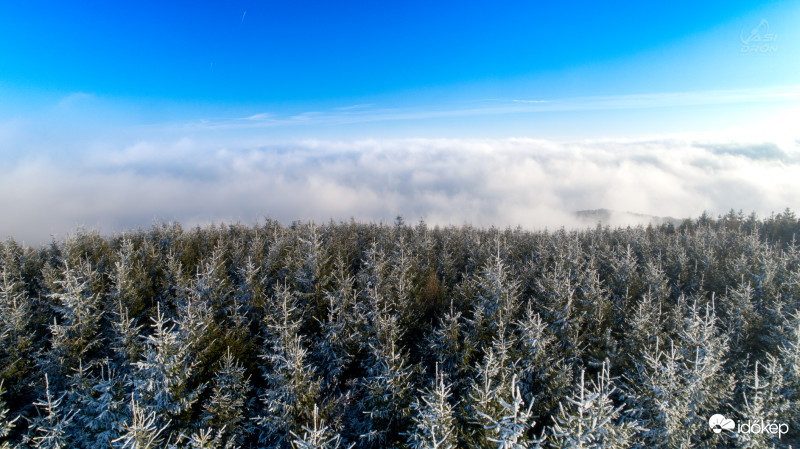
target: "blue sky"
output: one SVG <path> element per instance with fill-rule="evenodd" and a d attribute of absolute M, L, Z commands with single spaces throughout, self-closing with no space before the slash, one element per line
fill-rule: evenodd
<path fill-rule="evenodd" d="M 470 2 L 169 2 L 28 2 L 0 3 L 0 156 L 4 178 L 24 182 L 57 167 L 64 179 L 88 179 L 105 169 L 137 174 L 157 186 L 181 181 L 174 169 L 181 164 L 196 177 L 252 151 L 268 152 L 273 159 L 297 153 L 311 167 L 321 167 L 314 154 L 325 154 L 328 162 L 352 151 L 392 151 L 384 160 L 409 150 L 396 142 L 410 141 L 447 160 L 459 151 L 454 139 L 473 149 L 481 141 L 510 152 L 509 139 L 532 139 L 527 151 L 537 155 L 550 145 L 584 148 L 575 157 L 600 157 L 599 142 L 613 141 L 630 151 L 630 142 L 661 142 L 652 157 L 659 160 L 687 145 L 773 145 L 792 158 L 799 145 L 796 122 L 800 112 L 800 7 L 797 2 L 673 2 L 668 5 L 648 3 Z M 93 199 L 78 212 L 67 211 L 46 230 L 59 233 L 82 224 L 118 229 L 165 217 L 199 221 L 258 217 L 267 209 L 283 219 L 378 218 L 404 212 L 432 217 L 438 210 L 417 208 L 409 198 L 399 198 L 392 209 L 355 211 L 346 201 L 323 212 L 251 202 L 232 209 L 196 209 L 170 215 L 171 204 L 150 202 L 121 219 L 113 199 Z M 630 208 L 626 199 L 596 198 L 588 191 L 574 197 L 555 192 L 547 210 L 597 207 Z M 754 208 L 763 203 L 754 192 L 751 202 L 722 197 L 666 211 L 675 214 L 695 214 L 705 209 Z M 441 214 L 441 221 L 513 224 L 516 206 L 474 217 Z M 68 190 L 54 174 L 52 190 L 45 188 L 0 199 L 0 204 L 49 203 L 38 196 Z M 0 222 L 0 232 L 17 235 L 39 216 L 32 212 Z M 305 175 L 304 189 L 317 176 L 326 183 L 344 179 L 325 168 Z M 631 202 L 637 212 L 659 213 L 657 204 Z M 458 196 L 458 190 L 430 188 L 430 195 Z M 348 179 L 360 177 L 368 167 L 341 163 L 354 171 Z M 380 196 L 373 185 L 355 184 L 350 187 Z M 795 173 L 797 167 L 780 158 L 782 173 Z M 711 175 L 721 183 L 732 176 L 726 172 Z M 709 199 L 712 191 L 698 188 L 697 195 Z M 108 190 L 106 185 L 86 184 L 86 189 Z M 759 207 L 763 215 L 778 203 Z"/>
<path fill-rule="evenodd" d="M 380 107 L 436 107 L 445 104 L 462 107 L 491 100 L 556 98 L 773 87 L 797 85 L 800 62 L 800 6 L 795 2 L 674 2 L 667 6 L 636 2 L 612 4 L 510 2 L 497 4 L 481 2 L 310 2 L 304 1 L 282 2 L 35 2 L 4 2 L 0 9 L 0 84 L 12 101 L 3 106 L 3 115 L 10 115 L 33 95 L 42 101 L 76 93 L 92 94 L 122 107 L 143 108 L 154 120 L 248 113 L 296 114 L 364 104 Z M 779 48 L 772 54 L 742 55 L 740 31 L 746 34 L 766 18 Z"/>

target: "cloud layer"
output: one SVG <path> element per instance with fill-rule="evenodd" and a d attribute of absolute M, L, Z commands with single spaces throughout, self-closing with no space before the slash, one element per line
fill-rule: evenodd
<path fill-rule="evenodd" d="M 392 220 L 399 214 L 412 221 L 423 217 L 430 224 L 468 224 L 541 228 L 575 224 L 570 211 L 604 208 L 663 216 L 686 217 L 706 210 L 721 214 L 732 208 L 764 214 L 790 207 L 800 210 L 800 146 L 781 147 L 771 142 L 694 141 L 683 139 L 635 140 L 598 140 L 567 143 L 527 139 L 469 140 L 463 139 L 417 139 L 342 141 L 304 141 L 292 144 L 223 146 L 185 139 L 167 143 L 142 142 L 113 151 L 98 151 L 68 162 L 54 158 L 20 159 L 0 170 L 0 233 L 34 244 L 47 241 L 51 233 L 61 236 L 81 225 L 109 232 L 150 225 L 153 220 L 179 220 L 188 225 L 237 220 L 250 224 L 267 215 L 288 222 L 292 220 Z"/>

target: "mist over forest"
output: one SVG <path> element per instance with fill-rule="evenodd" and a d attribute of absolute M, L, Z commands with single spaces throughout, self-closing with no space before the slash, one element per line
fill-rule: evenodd
<path fill-rule="evenodd" d="M 205 226 L 222 221 L 252 223 L 266 215 L 281 222 L 343 220 L 390 223 L 398 213 L 414 221 L 422 216 L 429 225 L 520 226 L 530 229 L 580 228 L 600 221 L 615 226 L 646 224 L 650 221 L 626 212 L 682 219 L 703 213 L 724 214 L 732 207 L 764 216 L 798 206 L 796 192 L 800 190 L 800 147 L 795 141 L 774 143 L 775 139 L 739 141 L 723 137 L 682 137 L 594 139 L 564 141 L 527 138 L 421 138 L 334 140 L 312 139 L 273 144 L 263 137 L 248 138 L 199 132 L 193 137 L 172 134 L 162 139 L 141 135 L 100 138 L 87 131 L 79 152 L 25 153 L 0 168 L 0 202 L 14 213 L 0 214 L 0 239 L 10 236 L 33 245 L 47 243 L 53 234 L 59 239 L 80 224 L 107 234 L 148 226 L 155 220 L 179 221 L 185 226 Z M 58 143 L 33 139 L 8 143 L 8 148 L 59 147 Z M 621 212 L 607 217 L 595 217 L 587 221 L 573 212 L 600 208 Z"/>

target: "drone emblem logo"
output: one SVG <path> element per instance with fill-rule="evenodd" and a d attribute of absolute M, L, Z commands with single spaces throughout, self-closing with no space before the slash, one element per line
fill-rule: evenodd
<path fill-rule="evenodd" d="M 771 53 L 777 51 L 777 34 L 770 32 L 770 26 L 768 20 L 762 19 L 759 24 L 747 33 L 743 28 L 740 34 L 740 40 L 742 44 L 741 51 L 744 53 Z"/>

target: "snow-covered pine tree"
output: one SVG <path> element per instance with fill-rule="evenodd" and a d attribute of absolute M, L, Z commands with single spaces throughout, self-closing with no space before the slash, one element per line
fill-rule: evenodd
<path fill-rule="evenodd" d="M 756 361 L 752 373 L 745 382 L 743 394 L 743 408 L 738 412 L 743 420 L 760 420 L 764 422 L 785 422 L 786 418 L 793 415 L 791 396 L 787 395 L 783 368 L 777 358 L 767 354 L 765 366 Z M 737 447 L 752 449 L 762 448 L 783 449 L 790 447 L 791 436 L 782 438 L 783 441 L 775 441 L 774 435 L 759 433 L 738 433 L 737 438 Z"/>
<path fill-rule="evenodd" d="M 662 341 L 666 336 L 663 326 L 662 305 L 657 296 L 650 290 L 639 298 L 632 306 L 632 310 L 628 310 L 626 321 L 626 337 L 623 342 L 623 359 L 620 364 L 627 368 L 631 367 L 635 362 L 641 362 L 641 356 L 658 341 Z"/>
<path fill-rule="evenodd" d="M 614 302 L 620 309 L 624 309 L 629 299 L 640 296 L 645 291 L 643 282 L 638 272 L 638 267 L 639 263 L 635 253 L 630 244 L 626 244 L 624 250 L 620 245 L 610 250 L 606 256 L 608 259 L 607 265 L 608 272 L 606 277 L 610 295 L 612 296 Z"/>
<path fill-rule="evenodd" d="M 130 317 L 127 309 L 122 309 L 113 314 L 113 320 L 111 324 L 112 335 L 111 348 L 113 351 L 113 360 L 117 368 L 121 373 L 122 376 L 129 376 L 134 363 L 139 360 L 144 350 L 144 344 L 141 337 L 144 326 L 135 324 L 136 320 Z"/>
<path fill-rule="evenodd" d="M 790 400 L 790 406 L 788 415 L 791 419 L 793 432 L 793 436 L 800 437 L 800 310 L 796 310 L 787 317 L 785 328 L 788 334 L 779 348 L 779 358 L 783 371 L 784 381 L 783 396 Z"/>
<path fill-rule="evenodd" d="M 164 434 L 167 429 L 168 423 L 160 424 L 155 410 L 148 411 L 135 400 L 131 398 L 130 411 L 130 420 L 122 424 L 122 435 L 113 442 L 115 448 L 124 449 L 147 449 L 166 448 L 170 447 L 169 441 L 165 441 Z"/>
<path fill-rule="evenodd" d="M 12 443 L 6 440 L 9 435 L 16 425 L 19 418 L 18 416 L 11 419 L 9 415 L 10 411 L 6 406 L 5 397 L 4 399 L 5 391 L 3 381 L 0 379 L 0 449 L 13 449 Z"/>
<path fill-rule="evenodd" d="M 317 374 L 315 367 L 308 362 L 307 350 L 303 345 L 303 338 L 299 331 L 302 324 L 302 318 L 295 295 L 284 285 L 278 285 L 273 296 L 268 303 L 264 320 L 265 340 L 263 353 L 259 356 L 266 362 L 262 369 L 266 385 L 259 391 L 258 396 L 264 407 L 261 414 L 254 418 L 260 431 L 259 442 L 264 447 L 286 447 L 290 440 L 291 432 L 299 430 L 304 423 L 312 422 L 313 407 L 319 398 L 321 387 L 321 380 Z"/>
<path fill-rule="evenodd" d="M 361 428 L 361 437 L 368 447 L 383 447 L 396 444 L 401 434 L 407 430 L 413 389 L 412 378 L 414 370 L 405 353 L 399 346 L 397 332 L 390 332 L 386 342 L 374 342 L 370 344 L 372 365 L 368 369 L 362 385 L 365 390 L 362 408 L 367 418 L 366 426 Z M 392 323 L 387 320 L 386 325 L 391 328 Z"/>
<path fill-rule="evenodd" d="M 415 368 L 409 362 L 407 354 L 400 345 L 402 330 L 398 322 L 398 317 L 391 311 L 389 302 L 379 291 L 376 284 L 367 289 L 367 308 L 364 318 L 367 357 L 364 361 L 366 374 L 362 379 L 362 387 L 364 391 L 361 404 L 365 419 L 360 426 L 361 445 L 365 447 L 383 447 L 400 444 L 401 436 L 409 427 L 410 407 L 413 394 L 412 376 Z"/>
<path fill-rule="evenodd" d="M 125 403 L 125 392 L 123 379 L 117 376 L 107 359 L 98 367 L 100 372 L 99 376 L 95 375 L 81 364 L 74 374 L 70 376 L 70 388 L 66 398 L 71 409 L 76 410 L 69 432 L 73 439 L 75 447 L 90 449 L 104 449 L 120 436 L 122 423 L 129 419 Z"/>
<path fill-rule="evenodd" d="M 517 381 L 515 374 L 506 385 L 501 384 L 494 388 L 491 397 L 483 395 L 479 398 L 482 402 L 478 403 L 476 409 L 477 413 L 476 420 L 482 426 L 483 432 L 478 434 L 481 438 L 470 442 L 469 447 L 505 449 L 518 449 L 537 448 L 542 441 L 531 436 L 532 430 L 535 423 L 531 411 L 531 403 L 526 409 Z M 488 382 L 486 391 L 491 391 L 492 385 Z"/>
<path fill-rule="evenodd" d="M 471 449 L 486 449 L 495 448 L 518 449 L 538 446 L 540 442 L 532 436 L 532 429 L 535 423 L 531 412 L 532 403 L 525 407 L 516 372 L 517 361 L 510 363 L 503 362 L 501 357 L 495 355 L 495 344 L 484 355 L 484 360 L 479 366 L 469 394 L 469 411 L 473 426 L 470 432 L 465 437 L 464 445 Z"/>
<path fill-rule="evenodd" d="M 377 241 L 373 240 L 365 251 L 362 260 L 362 267 L 358 274 L 357 278 L 359 290 L 363 292 L 367 297 L 368 306 L 374 308 L 373 302 L 378 305 L 381 310 L 389 310 L 390 304 L 389 297 L 390 293 L 387 281 L 389 274 L 390 265 L 385 251 Z M 374 292 L 371 297 L 370 292 Z"/>
<path fill-rule="evenodd" d="M 655 302 L 660 305 L 670 297 L 670 290 L 665 272 L 659 259 L 653 258 L 643 263 L 642 270 L 643 293 L 649 293 Z"/>
<path fill-rule="evenodd" d="M 594 266 L 591 258 L 577 274 L 577 292 L 575 306 L 576 315 L 583 317 L 579 320 L 584 324 L 579 328 L 573 326 L 573 331 L 579 329 L 582 335 L 572 335 L 568 343 L 568 347 L 577 347 L 585 344 L 582 361 L 588 365 L 598 367 L 608 358 L 616 358 L 618 350 L 616 338 L 611 332 L 615 322 L 623 323 L 628 306 L 612 301 L 612 298 L 600 278 L 598 270 Z M 615 315 L 621 317 L 616 320 Z M 622 301 L 618 297 L 616 301 Z"/>
<path fill-rule="evenodd" d="M 29 420 L 28 432 L 24 439 L 24 444 L 29 444 L 38 449 L 59 449 L 72 447 L 73 441 L 69 431 L 75 412 L 74 410 L 65 410 L 64 401 L 65 393 L 56 398 L 52 395 L 48 375 L 45 373 L 45 396 L 33 404 L 37 407 L 38 416 Z"/>
<path fill-rule="evenodd" d="M 321 230 L 314 222 L 303 225 L 297 225 L 295 229 L 296 241 L 292 248 L 294 250 L 288 262 L 292 270 L 292 284 L 297 295 L 301 297 L 303 303 L 309 302 L 314 303 L 322 300 L 323 294 L 330 279 L 328 273 L 331 258 L 326 247 Z"/>
<path fill-rule="evenodd" d="M 188 295 L 190 288 L 191 280 L 184 272 L 184 268 L 179 255 L 174 253 L 171 247 L 166 257 L 164 272 L 164 277 L 162 286 L 161 297 L 165 301 L 160 301 L 156 304 L 163 308 L 162 312 L 166 314 L 170 317 L 174 317 L 178 309 L 183 306 L 183 302 Z"/>
<path fill-rule="evenodd" d="M 781 295 L 782 290 L 793 283 L 791 277 L 797 282 L 797 278 L 800 274 L 795 270 L 788 269 L 791 274 L 781 270 L 782 263 L 789 262 L 789 267 L 796 266 L 797 261 L 792 262 L 786 258 L 791 257 L 792 251 L 778 251 L 775 246 L 769 244 L 761 243 L 752 254 L 748 254 L 752 261 L 751 270 L 752 279 L 747 282 L 752 285 L 753 302 L 758 305 L 768 302 Z M 796 305 L 798 300 L 795 295 L 794 300 Z"/>
<path fill-rule="evenodd" d="M 111 363 L 107 360 L 101 367 L 101 373 L 92 387 L 94 393 L 93 400 L 90 405 L 94 413 L 93 419 L 88 424 L 97 436 L 97 442 L 112 441 L 121 435 L 123 423 L 130 419 L 130 411 L 125 403 L 128 380 L 128 376 L 118 374 Z"/>
<path fill-rule="evenodd" d="M 170 428 L 173 433 L 180 431 L 184 424 L 185 414 L 190 413 L 192 405 L 197 401 L 203 385 L 193 386 L 191 381 L 196 371 L 196 362 L 194 353 L 174 324 L 170 323 L 157 305 L 156 317 L 153 318 L 152 333 L 145 338 L 145 348 L 142 360 L 135 362 L 136 368 L 132 374 L 133 400 L 137 406 L 143 409 L 142 415 L 134 420 L 138 419 L 142 422 L 148 421 L 150 415 L 155 415 L 154 425 L 159 428 L 166 426 L 170 423 Z"/>
<path fill-rule="evenodd" d="M 231 306 L 233 290 L 228 279 L 226 263 L 226 249 L 221 239 L 215 246 L 210 256 L 201 261 L 196 275 L 190 284 L 191 294 L 194 301 L 208 304 L 209 308 L 215 310 L 224 310 Z"/>
<path fill-rule="evenodd" d="M 685 242 L 676 238 L 668 239 L 664 253 L 665 260 L 663 268 L 669 281 L 669 284 L 677 294 L 684 293 L 694 293 L 697 289 L 691 272 L 693 265 L 687 252 Z"/>
<path fill-rule="evenodd" d="M 489 260 L 480 272 L 474 279 L 475 307 L 481 311 L 475 315 L 482 318 L 481 322 L 474 321 L 473 340 L 481 346 L 499 338 L 504 341 L 509 338 L 513 320 L 520 306 L 520 283 L 512 276 L 506 264 L 501 257 L 499 240 L 497 241 L 495 254 Z"/>
<path fill-rule="evenodd" d="M 637 362 L 634 376 L 628 380 L 630 392 L 626 392 L 626 397 L 642 428 L 649 429 L 643 434 L 650 445 L 666 444 L 670 447 L 680 448 L 692 446 L 718 437 L 705 431 L 708 416 L 722 412 L 722 407 L 730 399 L 734 384 L 734 377 L 723 370 L 727 349 L 727 337 L 717 329 L 716 319 L 711 302 L 704 307 L 699 305 L 696 299 L 689 308 L 682 296 L 676 307 L 687 310 L 678 339 L 658 342 L 641 357 L 642 362 Z"/>
<path fill-rule="evenodd" d="M 212 394 L 207 400 L 204 406 L 204 411 L 201 418 L 205 426 L 216 431 L 218 435 L 223 436 L 234 444 L 239 443 L 245 432 L 246 405 L 250 388 L 250 379 L 245 376 L 245 368 L 241 366 L 228 348 L 226 354 L 219 363 L 213 382 Z"/>
<path fill-rule="evenodd" d="M 731 374 L 725 373 L 723 368 L 728 354 L 729 341 L 728 336 L 719 328 L 713 301 L 702 306 L 695 299 L 684 318 L 683 329 L 679 334 L 687 371 L 684 373 L 688 389 L 683 393 L 691 402 L 696 413 L 706 413 L 718 410 L 720 406 L 730 399 L 735 380 Z"/>
<path fill-rule="evenodd" d="M 303 425 L 303 435 L 301 436 L 294 432 L 291 433 L 294 439 L 292 441 L 292 448 L 297 449 L 339 449 L 342 445 L 341 437 L 330 427 L 325 424 L 319 417 L 319 410 L 315 403 L 313 411 L 312 422 L 310 426 Z M 355 444 L 351 444 L 348 449 L 352 448 Z"/>
<path fill-rule="evenodd" d="M 435 327 L 427 339 L 426 352 L 431 359 L 435 360 L 438 367 L 449 379 L 454 379 L 453 388 L 462 393 L 468 385 L 468 379 L 475 347 L 467 330 L 465 321 L 460 311 L 456 310 L 451 299 L 449 311 L 439 320 L 439 325 Z"/>
<path fill-rule="evenodd" d="M 50 329 L 51 333 L 51 349 L 46 360 L 46 372 L 57 375 L 60 383 L 67 374 L 78 368 L 80 361 L 90 359 L 91 353 L 102 345 L 100 330 L 102 307 L 99 293 L 91 291 L 91 285 L 99 275 L 90 265 L 88 261 L 81 261 L 77 267 L 70 267 L 66 262 L 61 274 L 62 278 L 54 281 L 58 289 L 50 295 L 54 302 L 54 308 L 61 320 L 55 317 Z"/>
<path fill-rule="evenodd" d="M 637 429 L 633 422 L 623 418 L 623 405 L 615 406 L 612 397 L 617 390 L 610 379 L 608 365 L 604 363 L 601 368 L 596 381 L 592 381 L 587 386 L 585 382 L 585 371 L 581 370 L 580 383 L 575 392 L 563 402 L 559 404 L 559 412 L 550 431 L 550 446 L 555 449 L 623 449 L 631 447 Z"/>
<path fill-rule="evenodd" d="M 520 389 L 526 402 L 532 405 L 532 411 L 534 419 L 538 420 L 555 413 L 561 398 L 566 396 L 572 385 L 572 371 L 557 352 L 556 340 L 548 326 L 541 318 L 539 314 L 534 312 L 531 304 L 529 304 L 524 318 L 516 323 L 516 328 L 518 335 L 516 353 L 519 357 L 518 372 Z"/>
<path fill-rule="evenodd" d="M 4 265 L 2 271 L 2 279 L 0 279 L 0 381 L 8 381 L 13 385 L 22 381 L 29 372 L 34 359 L 33 352 L 33 341 L 31 337 L 30 326 L 32 307 L 31 301 L 21 282 L 13 278 L 10 268 Z"/>
<path fill-rule="evenodd" d="M 216 354 L 220 354 L 223 349 L 218 346 L 224 343 L 218 341 L 224 334 L 224 329 L 220 329 L 217 311 L 228 301 L 229 290 L 224 274 L 219 266 L 209 267 L 213 263 L 200 263 L 203 268 L 191 282 L 185 296 L 180 296 L 175 300 L 178 307 L 174 321 L 178 340 L 186 352 L 191 355 L 192 363 L 199 369 L 192 376 L 207 379 L 212 376 L 213 364 L 212 357 Z"/>
<path fill-rule="evenodd" d="M 758 342 L 750 341 L 754 335 L 755 328 L 761 320 L 760 316 L 755 307 L 754 298 L 754 291 L 750 284 L 743 282 L 733 288 L 728 289 L 725 294 L 716 299 L 718 305 L 720 325 L 730 337 L 731 343 L 736 352 L 748 351 L 753 344 L 758 344 Z"/>
<path fill-rule="evenodd" d="M 536 304 L 544 320 L 551 326 L 564 354 L 564 358 L 567 363 L 573 363 L 580 360 L 587 346 L 585 329 L 587 318 L 579 306 L 576 291 L 577 287 L 574 273 L 560 257 L 552 266 L 547 266 L 540 277 L 535 280 Z"/>
<path fill-rule="evenodd" d="M 408 446 L 412 449 L 455 449 L 457 444 L 457 426 L 452 402 L 451 385 L 445 382 L 445 377 L 437 365 L 433 387 L 420 391 L 421 396 L 414 399 L 411 407 L 413 411 L 411 419 L 413 423 L 413 430 L 408 435 Z"/>
<path fill-rule="evenodd" d="M 147 258 L 155 260 L 156 254 L 146 254 L 147 249 L 154 251 L 153 247 L 145 242 L 137 251 L 131 236 L 123 236 L 120 247 L 114 254 L 115 258 L 111 275 L 113 283 L 106 308 L 114 314 L 118 315 L 125 311 L 132 318 L 139 318 L 150 305 L 155 293 L 153 289 L 156 275 L 156 270 L 151 267 L 147 268 Z M 138 354 L 131 354 L 130 360 L 138 360 Z M 140 324 L 134 320 L 135 325 Z"/>
<path fill-rule="evenodd" d="M 260 316 L 260 311 L 264 306 L 264 292 L 263 277 L 260 272 L 260 267 L 256 265 L 252 257 L 248 256 L 242 266 L 238 268 L 237 273 L 240 280 L 236 286 L 232 298 L 232 303 L 224 311 L 227 325 L 231 327 L 235 339 L 244 339 L 249 332 L 249 328 L 254 316 Z"/>
<path fill-rule="evenodd" d="M 415 295 L 415 279 L 418 275 L 418 264 L 415 259 L 413 248 L 401 232 L 396 243 L 396 249 L 392 252 L 389 262 L 389 272 L 387 277 L 388 297 L 390 308 L 397 317 L 400 326 L 404 329 L 408 329 L 416 327 L 424 309 L 428 305 L 415 303 L 422 299 L 422 295 Z"/>
<path fill-rule="evenodd" d="M 354 288 L 355 279 L 348 272 L 343 258 L 339 255 L 334 262 L 333 283 L 334 290 L 325 292 L 325 296 L 327 300 L 327 313 L 325 318 L 320 321 L 319 339 L 315 342 L 315 352 L 325 379 L 326 388 L 336 388 L 344 371 L 358 355 L 360 342 L 357 340 L 359 319 L 356 315 L 357 305 L 357 293 Z"/>
<path fill-rule="evenodd" d="M 179 440 L 177 446 L 183 449 L 227 449 L 236 447 L 231 439 L 226 441 L 223 437 L 222 431 L 214 431 L 211 427 L 194 432 L 189 436 L 184 435 Z"/>
<path fill-rule="evenodd" d="M 284 282 L 291 277 L 293 272 L 292 267 L 288 266 L 292 249 L 290 230 L 276 222 L 268 222 L 265 230 L 263 254 L 262 262 L 260 266 L 262 276 L 269 282 L 264 285 L 269 286 L 275 282 Z"/>
<path fill-rule="evenodd" d="M 692 407 L 683 395 L 685 379 L 681 376 L 685 368 L 683 356 L 675 346 L 675 342 L 670 340 L 665 350 L 659 340 L 652 348 L 644 353 L 641 362 L 637 362 L 637 374 L 630 382 L 633 393 L 628 395 L 631 407 L 636 412 L 640 425 L 648 430 L 644 435 L 649 445 L 667 444 L 671 447 L 682 448 L 691 447 L 690 435 L 685 428 L 688 422 Z"/>
<path fill-rule="evenodd" d="M 130 307 L 134 307 L 135 312 L 140 310 L 145 306 L 138 298 L 138 288 L 137 283 L 142 281 L 136 278 L 136 272 L 141 273 L 141 268 L 136 269 L 133 259 L 134 251 L 132 242 L 128 239 L 123 239 L 120 250 L 116 254 L 118 260 L 114 263 L 113 282 L 113 288 L 110 296 L 111 310 L 112 340 L 111 344 L 118 368 L 124 375 L 129 374 L 132 363 L 138 360 L 143 349 L 142 341 L 140 337 L 142 326 L 138 324 L 136 318 L 130 316 Z"/>
<path fill-rule="evenodd" d="M 495 417 L 499 415 L 501 408 L 497 402 L 499 398 L 497 394 L 503 387 L 505 376 L 501 376 L 501 368 L 491 347 L 483 356 L 483 361 L 476 367 L 476 373 L 473 377 L 468 398 L 468 405 L 466 415 L 470 417 L 470 422 L 474 427 L 467 428 L 464 437 L 466 446 L 470 449 L 486 449 L 494 447 L 488 439 L 490 435 L 484 425 L 483 416 L 491 416 Z"/>

